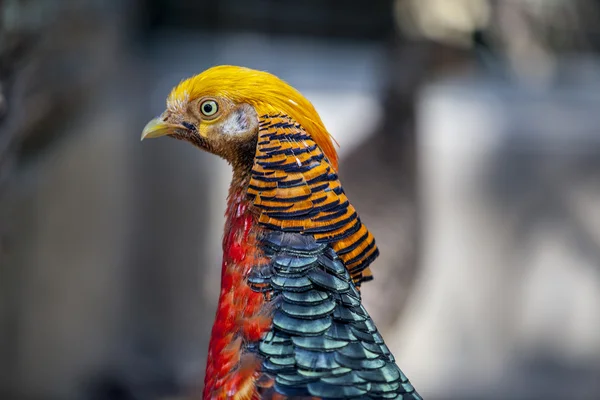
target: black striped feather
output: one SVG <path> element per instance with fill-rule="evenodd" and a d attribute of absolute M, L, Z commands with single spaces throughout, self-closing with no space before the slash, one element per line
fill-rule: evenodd
<path fill-rule="evenodd" d="M 297 232 L 313 235 L 317 243 L 329 244 L 336 251 L 357 286 L 372 278 L 367 266 L 378 256 L 378 250 L 372 235 L 361 222 L 355 210 L 344 193 L 338 178 L 329 161 L 307 132 L 297 123 L 287 116 L 278 114 L 260 116 L 259 135 L 248 194 L 256 207 L 260 212 L 259 223 L 270 229 L 286 232 Z"/>

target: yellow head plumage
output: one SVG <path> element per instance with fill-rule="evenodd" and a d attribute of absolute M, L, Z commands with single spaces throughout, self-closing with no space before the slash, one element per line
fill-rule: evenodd
<path fill-rule="evenodd" d="M 174 110 L 180 105 L 201 97 L 216 97 L 225 98 L 237 104 L 245 103 L 253 106 L 258 115 L 276 112 L 288 115 L 299 123 L 311 136 L 329 160 L 333 168 L 337 171 L 337 155 L 330 135 L 314 107 L 301 93 L 285 82 L 274 75 L 267 72 L 236 66 L 223 65 L 213 67 L 195 76 L 183 81 L 173 89 L 167 100 L 167 107 Z"/>

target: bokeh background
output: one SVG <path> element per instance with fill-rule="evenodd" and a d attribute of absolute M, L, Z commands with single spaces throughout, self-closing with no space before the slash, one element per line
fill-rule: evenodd
<path fill-rule="evenodd" d="M 179 399 L 201 388 L 208 340 L 218 294 L 224 201 L 230 173 L 227 164 L 186 144 L 166 139 L 139 143 L 140 130 L 150 118 L 162 112 L 168 90 L 180 80 L 217 64 L 238 64 L 273 72 L 300 89 L 313 103 L 340 144 L 342 182 L 365 223 L 374 232 L 382 254 L 373 269 L 376 279 L 363 287 L 365 302 L 401 366 L 425 399 L 600 399 L 600 16 L 600 3 L 592 0 L 211 0 L 4 0 L 0 2 L 0 398 L 10 400 L 139 400 Z"/>

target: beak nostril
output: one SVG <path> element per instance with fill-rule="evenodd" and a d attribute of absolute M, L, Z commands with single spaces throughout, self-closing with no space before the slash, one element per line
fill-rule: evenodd
<path fill-rule="evenodd" d="M 196 132 L 196 126 L 190 123 L 186 122 L 182 122 L 181 125 L 188 129 L 188 130 Z"/>

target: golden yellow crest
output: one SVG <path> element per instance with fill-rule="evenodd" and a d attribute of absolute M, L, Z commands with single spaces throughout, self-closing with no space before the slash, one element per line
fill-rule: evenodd
<path fill-rule="evenodd" d="M 301 93 L 279 78 L 267 72 L 236 66 L 223 65 L 211 68 L 195 76 L 183 81 L 173 89 L 168 98 L 167 102 L 169 106 L 186 103 L 201 97 L 222 97 L 239 104 L 244 103 L 252 105 L 259 115 L 270 113 L 280 113 L 288 116 L 299 123 L 314 140 L 329 160 L 333 168 L 337 171 L 338 167 L 337 154 L 333 145 L 332 138 L 314 107 Z"/>

